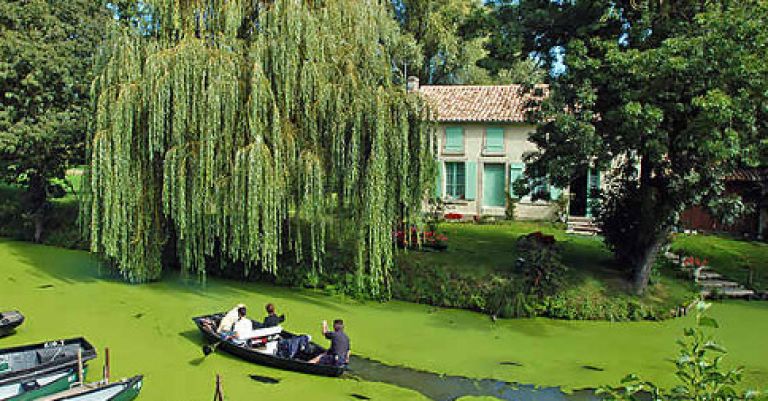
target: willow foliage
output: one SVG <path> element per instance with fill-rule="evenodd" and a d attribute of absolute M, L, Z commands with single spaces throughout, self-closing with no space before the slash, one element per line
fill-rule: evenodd
<path fill-rule="evenodd" d="M 236 0 L 149 0 L 157 22 L 155 32 L 115 29 L 101 51 L 98 77 L 93 82 L 94 115 L 89 143 L 90 170 L 86 181 L 86 214 L 92 250 L 114 264 L 126 279 L 139 282 L 158 278 L 169 250 L 185 270 L 204 277 L 207 263 L 218 259 L 247 273 L 253 268 L 280 275 L 280 256 L 294 256 L 297 261 L 321 270 L 329 226 L 343 226 L 354 252 L 359 288 L 376 297 L 385 294 L 393 254 L 391 232 L 398 223 L 417 221 L 426 190 L 432 181 L 431 133 L 421 101 L 393 83 L 391 55 L 402 39 L 384 0 L 278 0 L 271 2 Z"/>

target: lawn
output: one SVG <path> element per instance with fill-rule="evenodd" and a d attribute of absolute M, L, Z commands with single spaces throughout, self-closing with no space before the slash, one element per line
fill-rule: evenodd
<path fill-rule="evenodd" d="M 724 236 L 710 235 L 678 235 L 671 248 L 676 252 L 708 260 L 713 269 L 727 277 L 761 291 L 768 291 L 768 244 L 760 242 L 740 240 Z M 750 271 L 752 269 L 752 284 L 749 283 Z"/>
<path fill-rule="evenodd" d="M 493 224 L 445 223 L 438 229 L 448 237 L 448 249 L 443 252 L 404 252 L 398 255 L 397 263 L 437 266 L 457 277 L 491 277 L 495 275 L 513 275 L 514 265 L 517 258 L 515 243 L 518 237 L 536 231 L 554 235 L 562 251 L 562 260 L 569 268 L 567 286 L 564 290 L 564 296 L 580 304 L 606 305 L 617 299 L 636 301 L 646 305 L 673 307 L 690 302 L 694 294 L 692 284 L 675 278 L 672 272 L 664 271 L 654 277 L 647 293 L 641 298 L 632 297 L 626 270 L 619 266 L 603 243 L 601 238 L 566 234 L 563 228 L 553 224 L 540 222 L 502 222 Z"/>

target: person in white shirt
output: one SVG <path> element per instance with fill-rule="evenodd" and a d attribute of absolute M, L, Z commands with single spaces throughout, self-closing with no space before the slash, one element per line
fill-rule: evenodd
<path fill-rule="evenodd" d="M 253 322 L 246 317 L 247 308 L 243 307 L 238 308 L 238 320 L 234 323 L 233 330 L 235 338 L 242 340 L 246 340 L 250 338 L 250 335 L 253 330 Z"/>
<path fill-rule="evenodd" d="M 250 346 L 251 344 L 249 340 L 260 339 L 265 340 L 261 342 L 261 344 L 265 343 L 266 339 L 282 332 L 282 327 L 278 325 L 273 327 L 254 329 L 254 323 L 246 317 L 246 307 L 238 308 L 238 319 L 233 328 L 233 334 L 235 342 L 246 344 Z"/>
<path fill-rule="evenodd" d="M 242 303 L 237 305 L 229 311 L 226 314 L 221 320 L 217 329 L 217 333 L 222 334 L 231 334 L 234 330 L 233 328 L 239 317 L 238 309 L 246 307 Z"/>

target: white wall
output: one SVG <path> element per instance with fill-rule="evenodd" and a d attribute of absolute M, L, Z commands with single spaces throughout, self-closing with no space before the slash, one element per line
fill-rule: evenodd
<path fill-rule="evenodd" d="M 506 190 L 509 191 L 509 173 L 510 163 L 523 163 L 523 154 L 536 149 L 535 145 L 528 140 L 529 133 L 535 130 L 535 126 L 526 124 L 460 123 L 441 123 L 438 128 L 437 138 L 438 142 L 438 160 L 442 162 L 462 162 L 473 161 L 477 162 L 477 195 L 475 200 L 466 200 L 446 201 L 446 213 L 453 212 L 460 213 L 468 217 L 485 215 L 498 216 L 505 216 L 505 207 L 488 207 L 482 206 L 483 196 L 483 163 L 503 163 L 505 167 L 505 176 Z M 543 201 L 531 202 L 529 197 L 524 197 L 516 206 L 516 218 L 523 220 L 543 220 L 550 219 L 554 213 L 553 206 L 548 202 Z M 483 154 L 485 127 L 504 127 L 504 143 L 505 149 L 503 155 L 487 155 Z M 464 150 L 462 154 L 446 154 L 442 148 L 445 141 L 445 127 L 463 127 L 464 133 Z M 443 196 L 445 193 L 445 174 L 443 174 L 441 183 Z"/>

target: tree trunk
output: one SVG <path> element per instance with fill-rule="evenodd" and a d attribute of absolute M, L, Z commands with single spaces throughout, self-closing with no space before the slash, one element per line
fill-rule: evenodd
<path fill-rule="evenodd" d="M 642 295 L 647 287 L 652 269 L 661 248 L 664 244 L 664 236 L 658 236 L 652 241 L 635 264 L 633 284 L 635 294 Z"/>
<path fill-rule="evenodd" d="M 44 229 L 45 217 L 45 209 L 47 201 L 46 182 L 45 178 L 37 175 L 34 175 L 29 178 L 29 181 L 23 207 L 27 210 L 32 220 L 34 228 L 33 241 L 38 243 L 41 242 Z"/>
<path fill-rule="evenodd" d="M 653 172 L 649 156 L 644 156 L 641 160 L 640 180 L 642 200 L 640 206 L 640 225 L 636 243 L 640 249 L 636 249 L 633 266 L 634 270 L 633 286 L 635 294 L 642 295 L 647 287 L 652 269 L 661 248 L 665 242 L 670 228 L 666 222 L 668 208 L 663 203 L 663 197 L 659 193 L 659 189 L 653 185 Z"/>
<path fill-rule="evenodd" d="M 42 240 L 42 236 L 44 229 L 44 215 L 41 209 L 33 215 L 34 227 L 34 242 L 39 244 Z"/>

